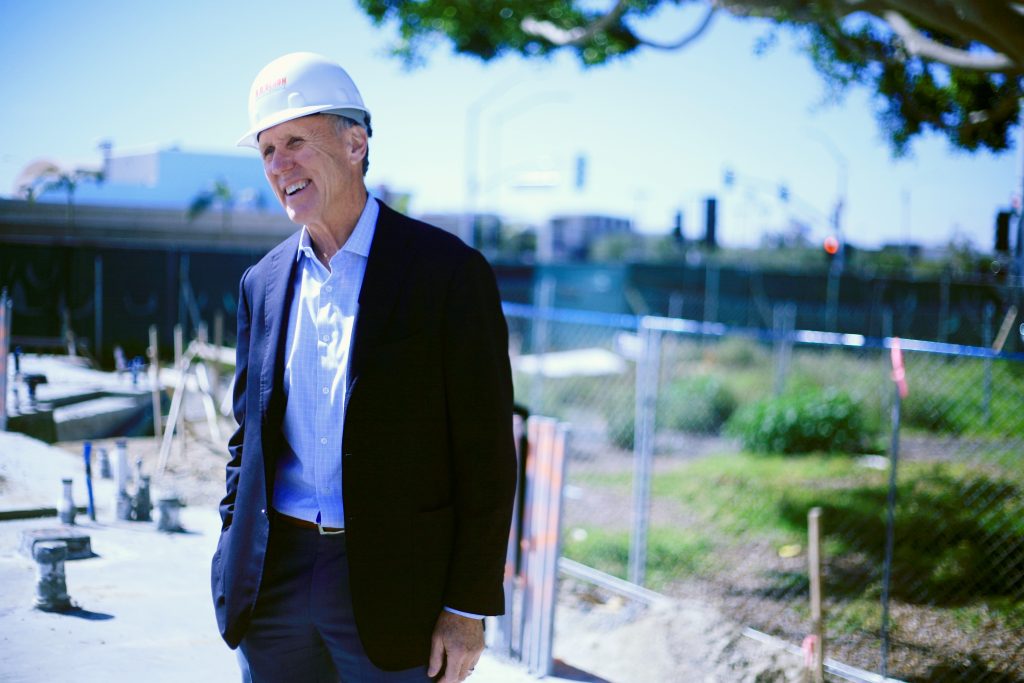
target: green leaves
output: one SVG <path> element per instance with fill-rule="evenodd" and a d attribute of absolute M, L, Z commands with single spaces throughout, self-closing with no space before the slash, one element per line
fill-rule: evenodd
<path fill-rule="evenodd" d="M 956 147 L 971 151 L 986 149 L 997 152 L 1009 149 L 1011 132 L 1020 118 L 1020 101 L 1024 94 L 1024 50 L 1003 57 L 1011 65 L 997 70 L 980 60 L 969 68 L 962 66 L 973 58 L 1000 56 L 1004 47 L 1013 46 L 1017 21 L 1024 27 L 1024 18 L 1000 9 L 980 11 L 973 1 L 934 2 L 929 0 L 865 3 L 837 3 L 832 0 L 629 0 L 603 4 L 580 0 L 358 0 L 358 4 L 378 26 L 394 25 L 398 32 L 390 52 L 410 67 L 423 64 L 426 49 L 447 40 L 455 52 L 488 61 L 515 53 L 526 58 L 545 58 L 559 50 L 572 50 L 585 68 L 602 65 L 643 48 L 667 47 L 645 39 L 640 20 L 666 5 L 702 4 L 710 11 L 727 11 L 736 16 L 767 19 L 802 36 L 806 53 L 825 82 L 830 100 L 838 100 L 852 84 L 868 88 L 876 94 L 878 121 L 896 156 L 907 154 L 912 140 L 928 131 L 943 135 Z M 707 27 L 706 21 L 668 49 L 685 45 Z M 765 50 L 777 34 L 773 29 L 755 50 Z M 949 53 L 957 58 L 942 62 L 941 57 Z"/>

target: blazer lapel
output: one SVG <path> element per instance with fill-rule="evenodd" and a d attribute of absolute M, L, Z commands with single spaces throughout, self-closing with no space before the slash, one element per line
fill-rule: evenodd
<path fill-rule="evenodd" d="M 380 210 L 359 297 L 359 310 L 355 327 L 351 356 L 346 404 L 350 398 L 366 357 L 385 331 L 398 296 L 404 286 L 404 281 L 408 273 L 407 267 L 412 255 L 408 244 L 409 232 L 403 224 L 401 216 L 380 201 Z"/>
<path fill-rule="evenodd" d="M 262 433 L 273 438 L 280 434 L 279 423 L 283 418 L 284 393 L 283 388 L 285 343 L 292 297 L 292 284 L 296 263 L 299 233 L 295 234 L 272 251 L 265 279 L 263 317 L 262 324 L 253 328 L 263 330 L 265 347 L 259 376 L 260 388 L 260 416 L 262 424 L 271 426 L 271 430 L 262 429 Z M 276 448 L 267 442 L 263 450 L 269 488 L 276 466 Z"/>

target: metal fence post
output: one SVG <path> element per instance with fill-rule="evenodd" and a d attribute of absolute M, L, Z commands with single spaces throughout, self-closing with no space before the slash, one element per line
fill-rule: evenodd
<path fill-rule="evenodd" d="M 657 403 L 661 344 L 661 331 L 651 325 L 651 319 L 645 316 L 640 318 L 638 332 L 642 343 L 643 353 L 637 364 L 635 400 L 633 501 L 633 521 L 629 557 L 628 577 L 630 582 L 643 587 L 645 580 L 651 480 L 653 465 L 655 418 Z"/>
<path fill-rule="evenodd" d="M 838 306 L 840 282 L 841 268 L 838 261 L 834 261 L 828 272 L 826 299 L 826 330 L 832 332 L 838 332 Z"/>
<path fill-rule="evenodd" d="M 993 371 L 993 361 L 991 357 L 987 357 L 984 363 L 983 404 L 983 412 L 985 423 L 987 424 L 991 423 L 992 414 L 991 414 Z M 993 341 L 992 336 L 992 325 L 994 314 L 994 305 L 990 302 L 985 305 L 984 311 L 983 332 L 983 344 L 986 349 L 991 349 Z"/>
<path fill-rule="evenodd" d="M 549 331 L 550 323 L 547 317 L 554 305 L 555 281 L 551 276 L 543 276 L 535 289 L 535 309 L 537 313 L 532 320 L 531 333 L 531 352 L 537 359 L 537 368 L 530 384 L 530 411 L 534 414 L 540 414 L 545 412 L 544 401 L 544 383 L 545 362 L 544 355 L 547 351 L 549 346 Z"/>
<path fill-rule="evenodd" d="M 103 259 L 101 255 L 97 254 L 94 258 L 94 290 L 93 294 L 94 306 L 94 356 L 102 365 L 103 349 Z"/>
<path fill-rule="evenodd" d="M 888 677 L 889 641 L 890 630 L 889 623 L 890 587 L 894 557 L 895 511 L 897 492 L 897 471 L 899 456 L 900 434 L 901 400 L 906 394 L 905 372 L 903 359 L 898 338 L 891 341 L 891 352 L 894 386 L 892 396 L 892 434 L 887 501 L 886 544 L 883 568 L 880 672 L 883 677 Z"/>
<path fill-rule="evenodd" d="M 773 308 L 773 331 L 775 351 L 775 370 L 774 393 L 777 396 L 781 395 L 785 387 L 793 346 L 793 332 L 795 327 L 796 307 L 791 301 L 787 303 L 776 303 Z"/>
<path fill-rule="evenodd" d="M 944 343 L 948 340 L 950 305 L 950 278 L 948 274 L 944 273 L 940 279 L 940 298 L 939 327 L 937 331 L 937 339 L 940 343 Z"/>
<path fill-rule="evenodd" d="M 704 322 L 717 322 L 718 315 L 719 293 L 719 270 L 717 266 L 709 262 L 706 262 L 705 271 L 705 293 L 703 317 Z"/>
<path fill-rule="evenodd" d="M 0 293 L 0 431 L 6 431 L 7 425 L 7 395 L 8 357 L 9 351 L 12 308 L 6 287 Z"/>

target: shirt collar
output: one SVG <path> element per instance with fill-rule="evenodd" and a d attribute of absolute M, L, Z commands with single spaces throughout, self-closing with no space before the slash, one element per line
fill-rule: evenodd
<path fill-rule="evenodd" d="M 346 251 L 362 257 L 368 258 L 379 213 L 379 203 L 372 193 L 368 193 L 366 203 L 353 231 L 345 243 L 339 251 Z M 311 238 L 308 229 L 304 224 L 301 230 L 299 244 L 295 259 L 300 261 L 303 255 L 316 261 Z"/>

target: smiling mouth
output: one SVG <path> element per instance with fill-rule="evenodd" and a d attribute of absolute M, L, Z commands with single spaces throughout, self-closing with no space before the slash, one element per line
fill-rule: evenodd
<path fill-rule="evenodd" d="M 292 196 L 305 188 L 310 184 L 310 180 L 306 180 L 296 183 L 290 185 L 285 188 L 285 194 L 288 196 Z"/>

